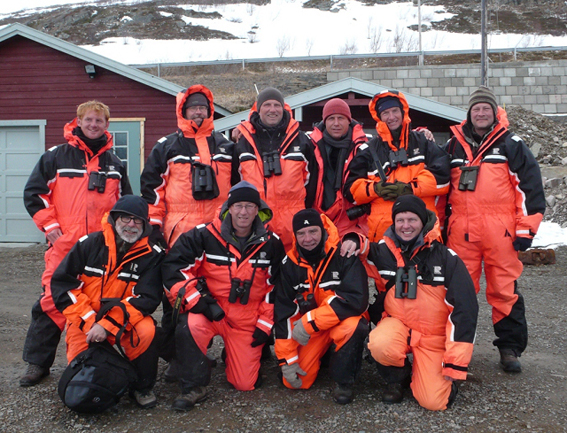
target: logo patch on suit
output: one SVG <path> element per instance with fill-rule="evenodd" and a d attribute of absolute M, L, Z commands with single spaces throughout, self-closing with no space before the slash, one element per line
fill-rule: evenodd
<path fill-rule="evenodd" d="M 293 149 L 294 152 L 298 152 L 300 151 L 300 147 L 298 146 L 294 146 Z"/>
<path fill-rule="evenodd" d="M 131 263 L 131 271 L 133 272 L 137 272 L 138 270 L 138 264 L 136 263 Z"/>
<path fill-rule="evenodd" d="M 333 271 L 332 273 L 332 277 L 334 280 L 338 280 L 340 279 L 339 276 L 339 272 L 337 271 Z"/>
<path fill-rule="evenodd" d="M 434 275 L 441 275 L 442 273 L 442 267 L 440 266 L 434 266 Z"/>

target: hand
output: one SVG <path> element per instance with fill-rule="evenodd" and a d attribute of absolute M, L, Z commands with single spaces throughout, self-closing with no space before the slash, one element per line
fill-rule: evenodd
<path fill-rule="evenodd" d="M 224 312 L 220 306 L 217 303 L 216 299 L 209 294 L 201 295 L 198 301 L 189 311 L 190 313 L 197 314 L 203 314 L 210 322 L 222 320 L 225 316 Z"/>
<path fill-rule="evenodd" d="M 53 245 L 57 239 L 59 239 L 62 235 L 62 231 L 59 229 L 61 228 L 56 228 L 46 234 L 46 237 L 49 243 Z"/>
<path fill-rule="evenodd" d="M 383 192 L 381 196 L 384 200 L 395 201 L 399 196 L 413 194 L 412 186 L 408 183 L 396 181 L 394 184 L 390 184 Z"/>
<path fill-rule="evenodd" d="M 257 326 L 252 336 L 253 340 L 251 344 L 252 347 L 256 347 L 262 345 L 263 345 L 269 341 L 270 335 L 265 332 L 259 328 Z"/>
<path fill-rule="evenodd" d="M 234 128 L 231 134 L 232 141 L 236 144 L 242 135 L 242 132 L 237 128 Z"/>
<path fill-rule="evenodd" d="M 525 251 L 529 248 L 531 247 L 533 239 L 518 236 L 513 242 L 513 246 L 516 251 Z"/>
<path fill-rule="evenodd" d="M 307 373 L 300 368 L 299 363 L 295 363 L 290 365 L 289 364 L 285 364 L 281 366 L 282 374 L 286 380 L 293 388 L 297 389 L 302 386 L 302 379 L 298 376 L 305 376 Z"/>
<path fill-rule="evenodd" d="M 297 341 L 300 345 L 305 346 L 308 342 L 310 338 L 310 336 L 305 329 L 301 320 L 297 320 L 299 321 L 294 322 L 294 326 L 292 334 L 292 338 Z"/>
<path fill-rule="evenodd" d="M 435 142 L 435 139 L 433 134 L 430 130 L 425 127 L 419 127 L 415 129 L 415 130 L 419 132 L 422 132 L 427 140 Z"/>
<path fill-rule="evenodd" d="M 347 257 L 351 257 L 353 255 L 357 256 L 361 250 L 357 247 L 357 243 L 351 240 L 346 240 L 342 243 L 340 251 L 340 255 L 344 257 L 346 255 Z"/>
<path fill-rule="evenodd" d="M 101 342 L 107 339 L 107 332 L 100 324 L 96 323 L 92 326 L 92 327 L 86 334 L 86 341 L 88 345 L 92 342 Z"/>
<path fill-rule="evenodd" d="M 377 195 L 381 197 L 385 192 L 389 190 L 389 187 L 393 186 L 393 184 L 388 182 L 378 181 L 373 184 L 374 191 L 375 191 Z"/>

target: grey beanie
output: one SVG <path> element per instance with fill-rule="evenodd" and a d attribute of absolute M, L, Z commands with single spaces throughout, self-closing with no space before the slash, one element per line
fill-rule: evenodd
<path fill-rule="evenodd" d="M 280 91 L 274 88 L 266 88 L 258 94 L 257 99 L 257 109 L 259 110 L 263 103 L 269 100 L 275 100 L 281 103 L 282 107 L 285 105 L 283 96 Z"/>
<path fill-rule="evenodd" d="M 498 105 L 494 94 L 491 89 L 485 86 L 481 86 L 471 93 L 468 104 L 468 111 L 470 112 L 471 108 L 475 105 L 479 103 L 488 103 L 492 108 L 495 115 L 497 114 L 498 109 Z"/>

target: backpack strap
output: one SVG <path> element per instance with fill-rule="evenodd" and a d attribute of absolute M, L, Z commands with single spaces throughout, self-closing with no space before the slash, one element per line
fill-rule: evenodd
<path fill-rule="evenodd" d="M 103 303 L 102 307 L 98 312 L 95 320 L 98 321 L 104 317 L 106 313 L 117 306 L 123 313 L 123 319 L 122 323 L 116 323 L 120 328 L 115 337 L 115 344 L 118 349 L 119 353 L 126 359 L 128 359 L 121 345 L 120 340 L 126 329 L 127 323 L 128 325 L 129 314 L 126 309 L 125 305 L 121 302 L 119 298 L 102 298 L 101 301 Z"/>

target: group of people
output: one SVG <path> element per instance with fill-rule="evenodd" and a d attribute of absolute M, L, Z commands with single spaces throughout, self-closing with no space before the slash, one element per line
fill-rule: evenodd
<path fill-rule="evenodd" d="M 197 84 L 178 94 L 176 109 L 178 130 L 158 141 L 148 158 L 141 176 L 141 197 L 133 196 L 123 163 L 112 152 L 112 137 L 108 132 L 109 107 L 95 100 L 79 105 L 76 119 L 64 127 L 66 143 L 47 150 L 34 169 L 23 192 L 26 208 L 49 242 L 40 298 L 34 306 L 22 357 L 29 365 L 19 384 L 33 387 L 49 374 L 61 333 L 65 329 L 69 363 L 93 342 L 119 340 L 139 379 L 129 387 L 131 396 L 141 408 L 154 407 L 157 402 L 153 392 L 159 356 L 169 362 L 165 377 L 178 382 L 181 392 L 172 404 L 175 410 L 186 411 L 206 398 L 213 362 L 206 353 L 216 335 L 222 336 L 227 379 L 237 390 L 248 391 L 261 387 L 260 362 L 273 343 L 283 385 L 292 389 L 310 389 L 325 358 L 329 357 L 329 372 L 335 383 L 333 398 L 339 405 L 353 402 L 354 386 L 366 347 L 387 385 L 381 397 L 385 403 L 400 403 L 408 386 L 420 405 L 431 410 L 445 410 L 457 396 L 456 380 L 465 380 L 472 355 L 477 322 L 479 282 L 483 263 L 501 367 L 507 372 L 521 372 L 520 356 L 528 344 L 525 305 L 516 283 L 523 269 L 516 252 L 530 247 L 546 208 L 539 167 L 525 143 L 508 129 L 506 114 L 489 88 L 481 87 L 471 94 L 466 120 L 452 128 L 453 136 L 445 146 L 436 145 L 429 130 L 412 129 L 407 100 L 401 92 L 391 90 L 376 94 L 369 104 L 378 135 L 369 140 L 345 101 L 334 97 L 324 105 L 322 120 L 309 135 L 301 131 L 280 91 L 270 87 L 259 93 L 249 117 L 234 130 L 231 140 L 213 130 L 214 97 L 208 88 Z M 125 306 L 129 323 L 120 333 L 122 309 L 104 305 L 117 300 Z M 151 315 L 163 303 L 162 325 L 157 327 Z M 369 278 L 375 282 L 376 294 L 369 297 Z"/>

